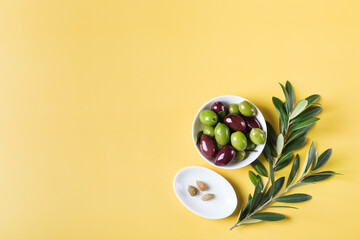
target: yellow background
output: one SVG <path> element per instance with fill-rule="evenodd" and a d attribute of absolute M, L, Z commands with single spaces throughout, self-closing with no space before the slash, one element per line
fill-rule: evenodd
<path fill-rule="evenodd" d="M 88 1 L 60 0 L 4 1 L 0 0 L 0 240 L 107 239 L 360 239 L 358 198 L 360 181 L 359 172 L 359 92 L 360 28 L 359 1 L 220 1 L 170 0 Z M 191 128 L 194 115 L 203 102 L 220 95 L 235 94 L 253 101 L 269 121 L 275 124 L 277 117 L 271 101 L 272 96 L 283 97 L 279 83 L 291 80 L 298 100 L 314 93 L 320 93 L 323 112 L 308 136 L 314 140 L 319 151 L 333 147 L 333 155 L 324 168 L 345 174 L 298 191 L 314 195 L 311 201 L 297 205 L 300 210 L 277 210 L 290 218 L 281 222 L 256 224 L 229 231 L 236 219 L 239 210 L 224 220 L 208 220 L 195 215 L 182 206 L 173 192 L 172 183 L 175 173 L 184 167 L 194 165 L 207 167 L 221 174 L 232 183 L 241 203 L 253 188 L 246 175 L 251 167 L 235 170 L 225 170 L 214 168 L 203 160 L 195 150 L 191 137 Z M 303 158 L 309 142 L 300 152 Z M 277 176 L 289 174 L 287 169 Z"/>

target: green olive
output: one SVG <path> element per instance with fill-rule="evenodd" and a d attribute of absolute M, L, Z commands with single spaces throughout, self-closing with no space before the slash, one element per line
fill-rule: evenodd
<path fill-rule="evenodd" d="M 215 128 L 215 139 L 217 143 L 223 146 L 227 144 L 229 142 L 230 136 L 230 131 L 227 125 L 226 125 L 222 123 L 218 123 Z"/>
<path fill-rule="evenodd" d="M 236 161 L 240 161 L 244 160 L 246 156 L 246 152 L 244 151 L 238 151 L 235 156 L 235 159 Z"/>
<path fill-rule="evenodd" d="M 253 128 L 250 132 L 250 138 L 253 143 L 257 145 L 262 144 L 264 144 L 266 139 L 266 135 L 261 129 L 257 128 Z"/>
<path fill-rule="evenodd" d="M 250 103 L 248 101 L 244 101 L 240 103 L 238 107 L 241 114 L 246 117 L 252 117 L 256 115 L 256 110 L 254 106 Z"/>
<path fill-rule="evenodd" d="M 247 141 L 246 137 L 242 132 L 238 131 L 231 134 L 231 144 L 237 151 L 241 151 L 245 150 L 245 149 L 247 145 Z"/>
<path fill-rule="evenodd" d="M 228 109 L 229 113 L 232 114 L 240 114 L 239 109 L 237 104 L 230 104 L 229 108 Z"/>
<path fill-rule="evenodd" d="M 210 126 L 204 125 L 203 128 L 203 133 L 211 137 L 214 137 L 215 136 L 214 132 L 214 128 Z"/>
<path fill-rule="evenodd" d="M 218 117 L 216 113 L 210 110 L 204 110 L 200 113 L 199 118 L 202 124 L 209 126 L 212 126 L 216 124 L 218 120 Z"/>

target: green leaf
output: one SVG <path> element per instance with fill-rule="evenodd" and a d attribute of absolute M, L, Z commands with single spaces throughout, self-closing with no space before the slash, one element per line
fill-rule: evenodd
<path fill-rule="evenodd" d="M 284 110 L 283 105 L 283 104 L 280 99 L 279 99 L 275 97 L 272 98 L 273 102 L 273 103 L 279 115 L 281 123 L 280 125 L 284 127 L 287 123 L 287 116 Z"/>
<path fill-rule="evenodd" d="M 274 180 L 275 182 L 274 177 L 273 161 L 271 157 L 268 159 L 269 168 L 270 176 L 271 184 L 274 185 Z M 273 191 L 271 196 L 275 195 L 274 194 L 274 191 Z"/>
<path fill-rule="evenodd" d="M 247 219 L 243 221 L 242 220 L 242 224 L 249 224 L 261 222 L 263 220 L 248 218 L 250 219 Z"/>
<path fill-rule="evenodd" d="M 322 153 L 319 157 L 316 165 L 314 169 L 312 170 L 315 170 L 319 168 L 325 164 L 331 155 L 332 151 L 331 147 L 330 149 L 328 149 Z"/>
<path fill-rule="evenodd" d="M 267 142 L 265 145 L 263 152 L 262 152 L 266 160 L 269 161 L 271 159 L 272 161 L 272 154 L 270 148 L 270 146 L 271 144 Z"/>
<path fill-rule="evenodd" d="M 267 148 L 268 148 L 272 157 L 276 157 L 277 155 L 277 153 L 274 147 L 270 142 L 268 145 L 267 143 Z"/>
<path fill-rule="evenodd" d="M 308 185 L 313 184 L 311 183 L 298 183 L 288 188 L 290 190 L 296 189 L 296 188 Z"/>
<path fill-rule="evenodd" d="M 311 199 L 312 197 L 310 195 L 299 193 L 295 194 L 293 194 L 280 197 L 274 200 L 277 202 L 292 203 L 296 203 L 306 201 Z"/>
<path fill-rule="evenodd" d="M 277 221 L 282 220 L 286 218 L 287 217 L 281 214 L 269 212 L 264 212 L 262 213 L 258 213 L 252 216 L 251 218 L 253 219 L 257 219 L 265 221 Z"/>
<path fill-rule="evenodd" d="M 289 101 L 290 111 L 292 111 L 294 97 L 293 94 L 293 90 L 291 85 L 289 81 L 287 81 L 285 86 L 288 94 L 289 96 Z"/>
<path fill-rule="evenodd" d="M 289 130 L 290 131 L 294 131 L 305 127 L 310 125 L 319 120 L 321 119 L 319 118 L 311 118 L 307 120 L 306 121 L 294 124 L 292 124 Z"/>
<path fill-rule="evenodd" d="M 308 101 L 306 100 L 300 100 L 295 106 L 291 114 L 290 115 L 290 119 L 293 119 L 294 118 L 304 110 L 308 103 Z"/>
<path fill-rule="evenodd" d="M 260 183 L 260 188 L 263 189 L 263 182 L 261 177 L 259 176 L 261 175 L 257 175 L 257 178 Z"/>
<path fill-rule="evenodd" d="M 299 167 L 299 156 L 298 153 L 295 157 L 292 167 L 291 171 L 290 172 L 286 186 L 287 187 L 289 186 L 294 178 Z"/>
<path fill-rule="evenodd" d="M 266 209 L 271 208 L 287 208 L 298 209 L 298 208 L 290 206 L 264 206 L 266 207 L 262 207 Z"/>
<path fill-rule="evenodd" d="M 196 145 L 199 144 L 201 136 L 202 136 L 203 132 L 204 131 L 199 131 L 201 132 L 198 132 L 196 140 Z"/>
<path fill-rule="evenodd" d="M 311 127 L 311 125 L 308 126 L 292 132 L 291 133 L 289 137 L 286 142 L 285 146 L 289 144 L 291 142 L 297 139 L 297 138 L 304 137 L 305 137 L 308 131 Z"/>
<path fill-rule="evenodd" d="M 280 190 L 284 183 L 285 179 L 286 178 L 282 177 L 278 179 L 277 179 L 274 184 L 270 187 L 264 196 L 260 204 L 262 205 L 268 201 L 269 201 L 271 197 L 277 194 Z M 274 192 L 273 190 L 274 188 Z"/>
<path fill-rule="evenodd" d="M 251 198 L 250 197 L 250 201 L 248 197 L 248 201 L 245 207 L 240 215 L 239 220 L 240 218 L 240 221 L 246 217 L 248 215 L 250 207 L 251 202 Z M 251 196 L 249 193 L 249 197 Z"/>
<path fill-rule="evenodd" d="M 343 175 L 338 173 L 337 173 L 333 171 L 323 171 L 321 172 L 315 173 L 313 174 L 320 175 L 326 175 L 330 174 L 335 175 Z"/>
<path fill-rule="evenodd" d="M 311 165 L 313 161 L 315 154 L 315 150 L 314 143 L 313 141 L 308 152 L 307 153 L 308 161 L 306 161 L 307 163 L 306 167 L 305 172 L 307 172 Z"/>
<path fill-rule="evenodd" d="M 302 170 L 299 176 L 299 180 L 298 178 L 299 181 L 304 175 L 307 171 L 310 165 L 311 165 L 312 159 L 314 155 L 314 143 L 312 142 L 311 146 L 306 155 L 306 156 L 303 166 Z"/>
<path fill-rule="evenodd" d="M 290 103 L 290 98 L 288 93 L 285 87 L 280 83 L 279 83 L 283 91 L 285 98 L 285 100 L 284 107 L 287 113 L 289 114 L 291 110 Z"/>
<path fill-rule="evenodd" d="M 249 170 L 248 175 L 252 183 L 256 186 L 256 185 L 258 181 L 257 177 L 255 173 L 251 171 L 250 172 Z"/>
<path fill-rule="evenodd" d="M 318 153 L 316 150 L 315 155 L 311 168 L 312 172 L 313 171 L 317 164 L 318 160 Z"/>
<path fill-rule="evenodd" d="M 252 203 L 251 203 L 249 212 L 253 212 L 259 204 L 261 200 L 262 196 L 262 188 L 261 179 L 259 179 L 256 185 L 253 195 Z"/>
<path fill-rule="evenodd" d="M 319 96 L 318 94 L 313 94 L 315 95 L 312 95 L 306 98 L 307 99 L 304 99 L 308 101 L 308 105 L 309 105 L 315 101 Z"/>
<path fill-rule="evenodd" d="M 295 150 L 301 147 L 304 143 L 306 139 L 305 137 L 299 137 L 299 138 L 295 140 L 286 146 L 283 151 L 283 154 L 286 154 Z"/>
<path fill-rule="evenodd" d="M 336 174 L 337 173 L 330 173 L 326 174 L 324 173 L 320 174 L 316 173 L 311 175 L 310 175 L 304 178 L 301 182 L 304 183 L 310 183 L 324 180 Z"/>
<path fill-rule="evenodd" d="M 270 141 L 273 145 L 275 145 L 277 140 L 277 136 L 272 126 L 269 122 L 266 121 L 267 129 L 267 136 Z"/>
<path fill-rule="evenodd" d="M 237 221 L 237 224 L 241 219 L 240 220 L 241 216 L 241 215 L 244 209 L 244 203 L 243 205 L 242 203 L 241 208 Z"/>
<path fill-rule="evenodd" d="M 251 164 L 251 165 L 257 173 L 259 173 L 261 176 L 268 177 L 268 174 L 266 169 L 262 163 L 257 159 L 258 160 L 256 160 L 252 163 Z"/>
<path fill-rule="evenodd" d="M 290 152 L 287 154 L 282 156 L 275 165 L 274 170 L 277 171 L 283 168 L 289 164 L 292 158 L 292 152 Z"/>
<path fill-rule="evenodd" d="M 291 121 L 292 124 L 305 121 L 316 115 L 320 112 L 322 108 L 318 106 L 309 106 L 308 108 L 304 110 L 304 111 Z"/>
<path fill-rule="evenodd" d="M 284 138 L 282 134 L 280 134 L 277 138 L 277 142 L 276 146 L 277 150 L 277 156 L 280 156 L 284 145 Z"/>
<path fill-rule="evenodd" d="M 218 114 L 219 118 L 219 122 L 222 122 L 224 119 L 226 115 L 227 114 L 223 111 L 220 111 Z"/>

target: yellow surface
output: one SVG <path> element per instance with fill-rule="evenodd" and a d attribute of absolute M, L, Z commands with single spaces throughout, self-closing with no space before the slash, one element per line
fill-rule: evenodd
<path fill-rule="evenodd" d="M 183 0 L 169 1 L 111 1 L 39 0 L 25 1 L 0 1 L 0 240 L 182 239 L 360 239 L 359 217 L 360 213 L 358 205 L 360 179 L 359 174 L 359 92 L 360 28 L 359 1 L 187 1 Z M 335 152 L 324 169 L 340 172 L 344 175 L 298 190 L 313 195 L 312 201 L 296 205 L 300 210 L 277 210 L 290 218 L 278 223 L 261 223 L 229 231 L 236 218 L 239 208 L 232 216 L 222 220 L 208 220 L 195 215 L 182 206 L 173 192 L 172 183 L 175 173 L 183 167 L 194 165 L 204 166 L 216 171 L 228 179 L 234 187 L 241 203 L 253 188 L 246 175 L 251 167 L 235 170 L 217 169 L 205 162 L 196 151 L 191 140 L 191 125 L 197 109 L 206 101 L 219 95 L 234 94 L 250 99 L 259 107 L 270 122 L 275 123 L 277 118 L 271 102 L 271 96 L 283 97 L 278 83 L 291 80 L 299 100 L 313 93 L 321 94 L 321 102 L 324 109 L 309 135 L 320 152 L 331 146 Z M 303 161 L 305 151 L 304 147 L 301 152 Z M 277 176 L 287 174 L 288 169 Z"/>

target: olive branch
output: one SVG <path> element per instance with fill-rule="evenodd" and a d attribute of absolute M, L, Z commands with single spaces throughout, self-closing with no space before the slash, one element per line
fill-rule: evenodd
<path fill-rule="evenodd" d="M 296 203 L 306 201 L 312 198 L 309 194 L 299 193 L 285 195 L 289 191 L 319 181 L 326 179 L 333 175 L 338 174 L 333 171 L 314 172 L 324 165 L 331 155 L 332 149 L 328 149 L 319 156 L 313 141 L 307 153 L 302 168 L 297 180 L 293 181 L 299 169 L 299 155 L 293 156 L 294 151 L 300 148 L 306 142 L 306 135 L 314 123 L 320 119 L 315 117 L 321 110 L 320 104 L 315 102 L 320 96 L 316 94 L 312 95 L 296 103 L 294 107 L 294 99 L 293 88 L 288 80 L 285 85 L 280 84 L 285 97 L 284 102 L 275 97 L 271 98 L 279 116 L 279 122 L 280 134 L 277 135 L 270 123 L 266 122 L 268 131 L 266 144 L 264 148 L 263 155 L 268 163 L 269 172 L 259 160 L 254 161 L 251 165 L 258 174 L 249 170 L 249 177 L 255 188 L 253 195 L 249 194 L 247 204 L 242 205 L 237 221 L 230 229 L 248 224 L 264 221 L 277 221 L 287 218 L 282 214 L 271 212 L 262 212 L 262 210 L 270 208 L 296 208 L 297 207 L 278 205 L 269 205 L 275 202 L 286 203 Z M 285 182 L 285 177 L 281 177 L 275 180 L 275 172 L 289 165 L 293 158 L 294 160 L 284 189 L 280 192 Z M 261 176 L 267 178 L 264 184 Z M 271 186 L 267 189 L 270 180 Z"/>

